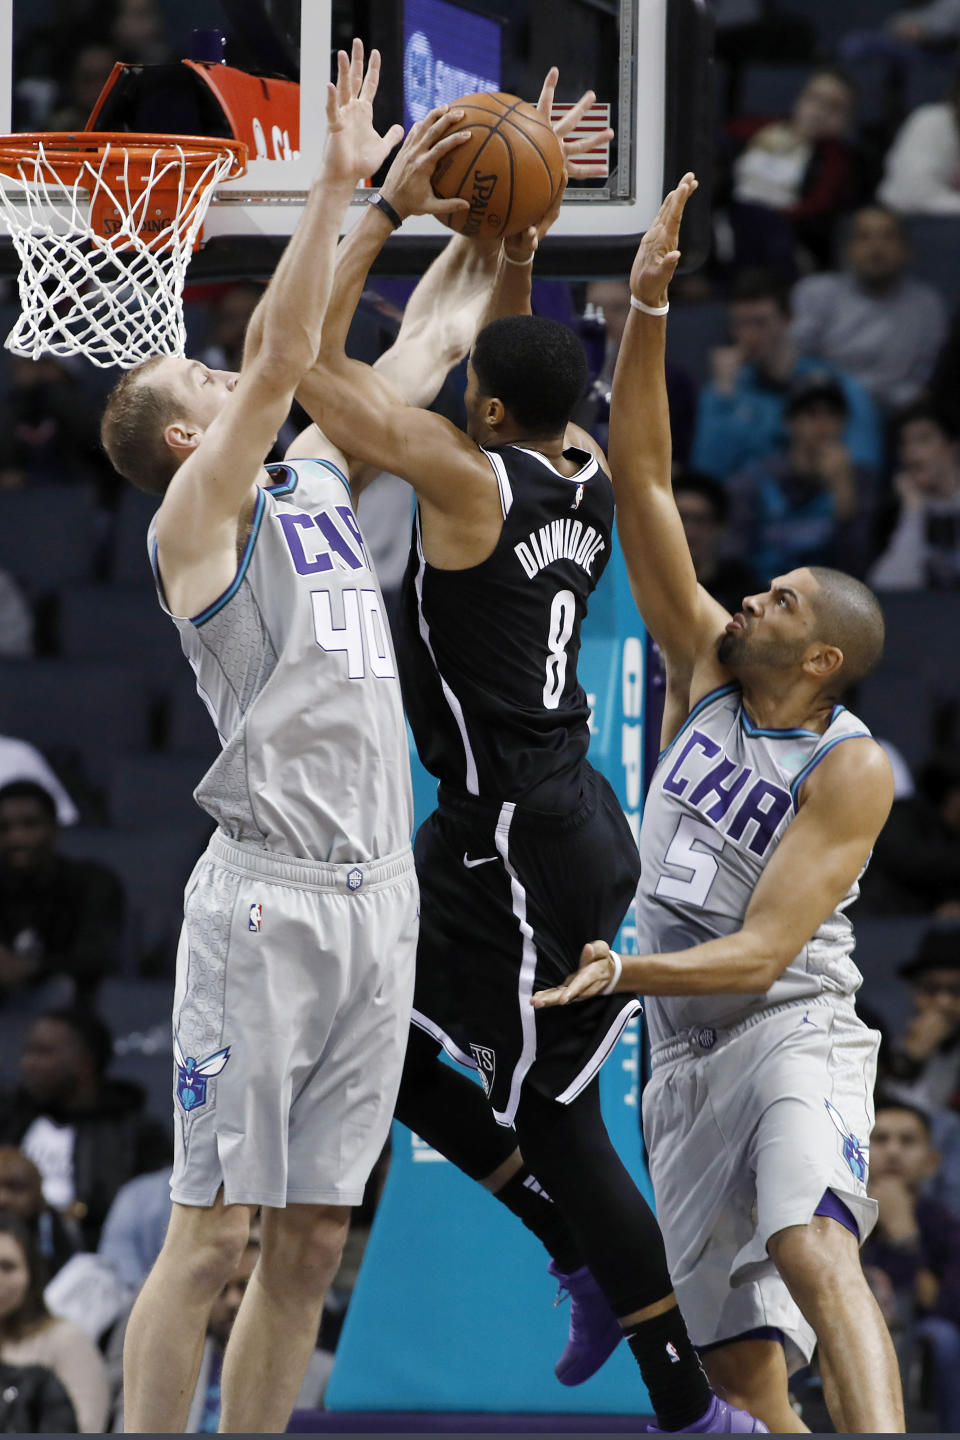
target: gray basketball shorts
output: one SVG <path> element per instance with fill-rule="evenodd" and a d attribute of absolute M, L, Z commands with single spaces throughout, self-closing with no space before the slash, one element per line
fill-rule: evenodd
<path fill-rule="evenodd" d="M 880 1036 L 860 1021 L 850 1000 L 823 996 L 771 1008 L 728 1030 L 702 1029 L 652 1047 L 653 1073 L 643 1095 L 643 1124 L 656 1203 L 674 1289 L 694 1344 L 701 1347 L 729 1340 L 759 1327 L 777 1327 L 784 1335 L 789 1370 L 808 1362 L 816 1340 L 766 1251 L 770 1237 L 788 1226 L 808 1224 L 828 1188 L 852 1211 L 863 1243 L 875 1223 L 877 1206 L 866 1194 L 868 1143 L 873 1124 L 873 1089 Z"/>
<path fill-rule="evenodd" d="M 282 1207 L 291 1202 L 356 1206 L 388 1134 L 399 1084 L 411 1010 L 418 925 L 418 886 L 409 849 L 368 864 L 323 864 L 276 855 L 215 833 L 188 882 L 178 955 L 173 1017 L 175 1149 L 171 1194 L 181 1204 L 211 1206 L 222 1185 L 225 1202 Z"/>

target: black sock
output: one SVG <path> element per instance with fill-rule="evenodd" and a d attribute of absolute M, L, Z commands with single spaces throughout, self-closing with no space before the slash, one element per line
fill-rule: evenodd
<path fill-rule="evenodd" d="M 661 1315 L 626 1327 L 625 1335 L 641 1370 L 660 1429 L 678 1431 L 700 1419 L 710 1404 L 712 1392 L 695 1350 L 690 1341 L 679 1308 L 675 1306 Z"/>
<path fill-rule="evenodd" d="M 506 1206 L 534 1234 L 539 1238 L 561 1271 L 569 1274 L 584 1263 L 571 1233 L 561 1212 L 539 1184 L 528 1168 L 523 1167 L 495 1193 L 495 1198 Z"/>

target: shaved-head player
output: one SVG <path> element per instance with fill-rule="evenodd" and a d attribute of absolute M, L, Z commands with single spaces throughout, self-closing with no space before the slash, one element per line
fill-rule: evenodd
<path fill-rule="evenodd" d="M 688 175 L 667 199 L 641 246 L 631 274 L 632 304 L 614 379 L 609 446 L 621 541 L 637 606 L 667 660 L 663 749 L 643 810 L 637 924 L 641 954 L 620 960 L 603 940 L 586 945 L 577 974 L 533 999 L 538 1009 L 618 990 L 644 992 L 654 1068 L 643 1101 L 644 1132 L 672 1279 L 691 1332 L 713 1384 L 780 1433 L 805 1429 L 787 1400 L 787 1371 L 807 1361 L 817 1340 L 826 1395 L 838 1431 L 899 1433 L 904 1425 L 898 1370 L 887 1329 L 863 1275 L 858 1248 L 877 1217 L 865 1187 L 878 1036 L 858 1019 L 852 1000 L 862 978 L 852 959 L 853 931 L 845 913 L 893 799 L 892 776 L 884 753 L 839 698 L 878 662 L 884 624 L 876 599 L 863 584 L 837 571 L 808 567 L 775 577 L 732 618 L 698 584 L 671 488 L 670 432 L 663 364 L 667 284 L 677 264 L 679 220 L 696 181 Z"/>

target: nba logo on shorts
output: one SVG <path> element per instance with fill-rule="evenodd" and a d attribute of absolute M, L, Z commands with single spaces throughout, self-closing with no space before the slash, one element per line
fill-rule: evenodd
<path fill-rule="evenodd" d="M 248 926 L 249 932 L 260 933 L 262 924 L 262 904 L 256 903 L 250 905 Z"/>
<path fill-rule="evenodd" d="M 346 882 L 348 889 L 355 892 L 360 889 L 363 883 L 363 873 L 360 868 L 355 867 L 348 872 Z"/>
<path fill-rule="evenodd" d="M 490 1095 L 492 1089 L 495 1073 L 495 1052 L 490 1048 L 474 1044 L 469 1046 L 477 1062 L 479 1076 L 486 1095 Z"/>

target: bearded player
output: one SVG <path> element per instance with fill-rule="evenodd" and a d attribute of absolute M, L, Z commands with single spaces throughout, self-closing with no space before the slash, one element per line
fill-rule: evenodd
<path fill-rule="evenodd" d="M 880 606 L 865 585 L 838 571 L 809 566 L 775 578 L 732 617 L 699 587 L 672 492 L 670 432 L 664 377 L 667 286 L 679 259 L 677 241 L 683 209 L 697 182 L 689 174 L 668 197 L 641 245 L 631 273 L 631 308 L 614 379 L 609 446 L 621 540 L 637 606 L 667 660 L 667 693 L 660 759 L 644 806 L 637 918 L 641 954 L 620 960 L 603 940 L 586 945 L 577 974 L 532 999 L 538 1010 L 612 991 L 644 992 L 654 1071 L 643 1100 L 644 1131 L 671 1276 L 693 1340 L 717 1389 L 782 1433 L 805 1429 L 787 1400 L 787 1371 L 807 1362 L 817 1341 L 826 1395 L 838 1431 L 900 1433 L 904 1423 L 898 1371 L 887 1328 L 864 1278 L 858 1250 L 877 1218 L 865 1187 L 878 1037 L 855 1014 L 854 995 L 861 982 L 847 910 L 893 798 L 891 767 L 865 725 L 842 706 L 841 696 L 877 664 L 885 636 Z"/>

